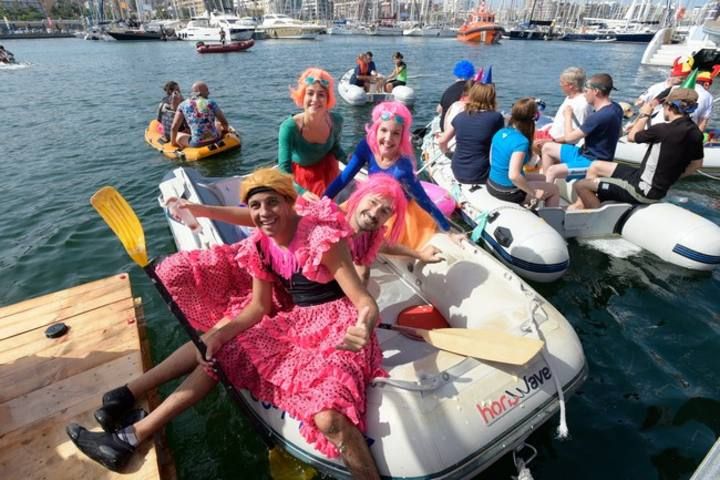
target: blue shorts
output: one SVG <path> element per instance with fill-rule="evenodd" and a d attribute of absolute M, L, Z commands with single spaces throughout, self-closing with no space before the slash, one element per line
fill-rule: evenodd
<path fill-rule="evenodd" d="M 574 145 L 566 144 L 562 144 L 560 151 L 560 162 L 566 164 L 568 171 L 568 178 L 579 178 L 584 177 L 587 170 L 590 166 L 593 160 L 582 155 L 580 148 Z"/>

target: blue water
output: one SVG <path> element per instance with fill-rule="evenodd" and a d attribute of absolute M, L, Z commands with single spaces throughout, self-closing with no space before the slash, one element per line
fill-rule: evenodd
<path fill-rule="evenodd" d="M 155 255 L 173 252 L 175 246 L 156 201 L 158 181 L 174 164 L 143 143 L 143 130 L 153 116 L 165 81 L 176 79 L 187 93 L 192 82 L 202 78 L 244 140 L 242 150 L 196 165 L 204 175 L 235 175 L 275 160 L 277 127 L 294 109 L 287 90 L 303 68 L 317 64 L 339 78 L 360 51 L 373 50 L 380 71 L 391 71 L 390 54 L 399 49 L 409 65 L 410 81 L 417 93 L 416 126 L 430 120 L 456 60 L 466 57 L 479 65 L 492 64 L 501 109 L 508 109 L 516 98 L 528 95 L 543 97 L 552 113 L 561 101 L 557 75 L 566 67 L 577 64 L 590 72 L 610 71 L 618 88 L 616 99 L 631 100 L 647 86 L 663 78 L 664 70 L 639 67 L 642 46 L 510 41 L 496 47 L 472 47 L 450 39 L 327 37 L 314 42 L 262 41 L 245 54 L 197 55 L 189 42 L 147 43 L 90 42 L 73 39 L 4 41 L 4 45 L 29 67 L 13 70 L 0 69 L 0 150 L 2 157 L 0 236 L 0 304 L 4 305 L 123 271 L 131 271 L 134 293 L 143 297 L 156 362 L 186 340 L 147 281 L 87 202 L 100 186 L 112 183 L 134 206 L 144 224 L 149 251 Z M 555 441 L 549 424 L 529 438 L 541 453 L 531 465 L 536 479 L 577 478 L 687 479 L 720 433 L 720 307 L 720 273 L 698 274 L 667 264 L 647 253 L 620 259 L 571 242 L 572 269 L 560 282 L 535 286 L 568 317 L 583 342 L 590 370 L 589 380 L 567 404 L 571 440 Z M 180 479 L 267 478 L 265 450 L 222 393 L 216 393 L 167 427 Z M 681 182 L 673 191 L 670 199 L 720 224 L 720 182 L 695 177 Z M 339 100 L 337 110 L 345 116 L 344 143 L 348 149 L 361 138 L 370 109 L 348 107 Z M 514 469 L 506 457 L 479 478 L 508 478 Z"/>

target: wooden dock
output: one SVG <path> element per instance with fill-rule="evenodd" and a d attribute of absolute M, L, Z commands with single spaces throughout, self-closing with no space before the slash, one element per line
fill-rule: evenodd
<path fill-rule="evenodd" d="M 140 301 L 133 298 L 128 274 L 120 274 L 111 277 L 0 308 L 0 470 L 2 479 L 100 479 L 127 478 L 168 480 L 174 478 L 174 468 L 161 436 L 154 445 L 148 442 L 122 475 L 108 471 L 79 452 L 64 432 L 66 424 L 74 421 L 96 431 L 100 430 L 93 417 L 94 410 L 100 406 L 102 393 L 124 384 L 151 366 Z M 46 327 L 58 322 L 64 322 L 70 329 L 63 337 L 48 339 L 44 334 Z M 149 402 L 153 407 L 157 399 L 152 395 Z M 149 412 L 147 400 L 142 406 Z"/>

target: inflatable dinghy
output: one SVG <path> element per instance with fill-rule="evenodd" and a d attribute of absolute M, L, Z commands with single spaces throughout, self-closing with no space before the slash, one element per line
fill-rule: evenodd
<path fill-rule="evenodd" d="M 469 242 L 454 243 L 446 234 L 438 234 L 430 241 L 444 252 L 446 261 L 430 265 L 399 257 L 380 257 L 373 266 L 369 289 L 379 304 L 383 323 L 394 324 L 400 312 L 417 305 L 433 305 L 452 327 L 493 328 L 518 336 L 544 339 L 544 349 L 525 365 L 517 366 L 483 361 L 442 351 L 392 330 L 377 330 L 383 352 L 383 367 L 389 374 L 389 378 L 376 378 L 367 391 L 367 440 L 383 479 L 468 479 L 482 471 L 503 455 L 522 445 L 527 437 L 561 408 L 561 399 L 577 389 L 587 376 L 582 347 L 572 327 L 560 313 L 529 286 L 484 251 Z M 334 478 L 349 479 L 350 475 L 340 460 L 327 459 L 305 441 L 299 431 L 299 422 L 270 404 L 257 401 L 244 391 L 244 398 L 252 412 L 288 452 Z M 182 197 L 194 202 L 217 205 L 238 205 L 241 177 L 205 178 L 192 169 L 178 168 L 168 174 L 160 185 L 160 203 L 171 197 Z M 197 218 L 201 228 L 193 230 L 167 216 L 178 250 L 190 250 L 239 241 L 246 236 L 247 229 L 203 218 Z"/>

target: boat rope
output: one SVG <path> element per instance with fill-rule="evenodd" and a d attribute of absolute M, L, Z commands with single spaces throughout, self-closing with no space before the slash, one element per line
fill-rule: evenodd
<path fill-rule="evenodd" d="M 705 177 L 718 181 L 720 181 L 720 177 L 713 175 L 712 175 L 701 170 L 698 170 L 697 173 Z"/>
<path fill-rule="evenodd" d="M 566 439 L 569 435 L 569 431 L 566 419 L 566 410 L 564 394 L 559 378 L 554 369 L 547 353 L 547 344 L 544 335 L 541 333 L 537 319 L 537 315 L 540 310 L 547 321 L 548 315 L 542 307 L 540 299 L 530 290 L 525 288 L 521 281 L 522 290 L 525 291 L 527 296 L 531 298 L 531 303 L 528 308 L 530 318 L 529 327 L 532 333 L 544 343 L 541 353 L 542 357 L 549 369 L 557 391 L 560 410 L 560 415 L 559 424 L 556 431 L 556 437 L 559 439 Z"/>
<path fill-rule="evenodd" d="M 529 468 L 528 467 L 529 463 L 537 456 L 537 450 L 531 444 L 523 443 L 514 450 L 513 451 L 513 461 L 518 473 L 518 475 L 512 478 L 516 480 L 533 480 L 533 477 Z M 531 455 L 526 461 L 520 454 L 524 448 L 531 450 Z"/>

